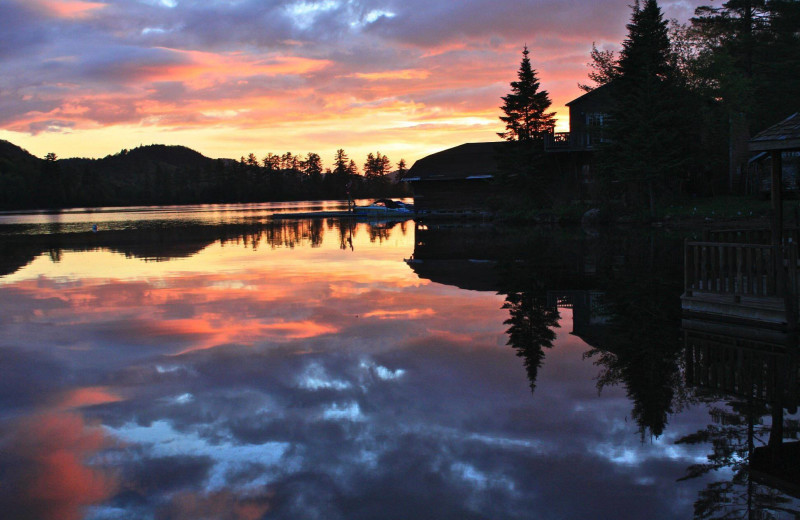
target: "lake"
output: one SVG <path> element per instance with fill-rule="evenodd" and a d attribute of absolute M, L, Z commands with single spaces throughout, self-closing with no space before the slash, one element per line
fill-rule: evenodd
<path fill-rule="evenodd" d="M 683 236 L 657 230 L 521 228 L 474 223 L 270 219 L 273 212 L 340 209 L 340 202 L 77 210 L 0 214 L 0 504 L 4 518 L 60 519 L 175 518 L 508 519 L 753 517 L 796 518 L 800 504 L 783 485 L 749 469 L 748 458 L 770 439 L 773 422 L 783 417 L 787 437 L 799 419 L 791 392 L 774 390 L 770 383 L 785 366 L 797 373 L 796 361 L 780 338 L 681 321 Z"/>

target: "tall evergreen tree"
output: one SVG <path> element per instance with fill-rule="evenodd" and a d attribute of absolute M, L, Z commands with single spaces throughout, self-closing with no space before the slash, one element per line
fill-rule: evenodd
<path fill-rule="evenodd" d="M 518 73 L 518 80 L 511 82 L 511 92 L 507 95 L 502 97 L 504 104 L 500 107 L 505 115 L 499 117 L 506 125 L 506 131 L 497 134 L 508 141 L 531 141 L 542 140 L 545 134 L 552 132 L 555 125 L 554 112 L 547 112 L 551 104 L 548 92 L 544 90 L 539 90 L 540 84 L 535 71 L 531 66 L 528 49 L 526 45 L 522 51 L 523 56 Z"/>
<path fill-rule="evenodd" d="M 676 70 L 672 65 L 670 41 L 667 26 L 656 0 L 647 0 L 644 5 L 634 4 L 631 21 L 627 26 L 629 33 L 620 52 L 618 68 L 612 92 L 614 103 L 609 127 L 611 142 L 602 150 L 601 167 L 605 180 L 616 181 L 622 185 L 629 203 L 649 207 L 651 216 L 655 216 L 655 205 L 658 198 L 674 194 L 680 188 L 690 156 L 691 121 L 680 109 L 689 99 L 679 87 Z"/>

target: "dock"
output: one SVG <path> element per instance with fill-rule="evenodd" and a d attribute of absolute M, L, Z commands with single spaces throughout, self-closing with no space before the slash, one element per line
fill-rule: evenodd
<path fill-rule="evenodd" d="M 684 246 L 685 258 L 684 292 L 681 298 L 684 315 L 725 322 L 748 323 L 781 330 L 795 329 L 798 321 L 798 256 L 797 243 L 789 241 L 776 245 L 760 243 L 731 242 L 712 241 L 693 242 L 687 241 Z M 720 235 L 727 240 L 731 240 L 731 235 Z"/>

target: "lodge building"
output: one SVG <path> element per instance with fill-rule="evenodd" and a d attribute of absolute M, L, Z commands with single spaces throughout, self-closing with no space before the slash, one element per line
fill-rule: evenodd
<path fill-rule="evenodd" d="M 467 143 L 435 153 L 418 160 L 409 171 L 404 181 L 409 182 L 413 188 L 415 208 L 421 212 L 462 212 L 473 213 L 492 212 L 507 194 L 500 184 L 494 181 L 498 173 L 504 148 L 510 144 L 504 140 L 495 142 Z M 570 115 L 570 132 L 558 132 L 546 136 L 544 147 L 548 159 L 542 167 L 557 169 L 561 181 L 556 188 L 566 200 L 591 200 L 595 198 L 595 166 L 594 153 L 599 145 L 607 140 L 607 125 L 612 102 L 611 91 L 613 85 L 603 85 L 567 103 Z"/>

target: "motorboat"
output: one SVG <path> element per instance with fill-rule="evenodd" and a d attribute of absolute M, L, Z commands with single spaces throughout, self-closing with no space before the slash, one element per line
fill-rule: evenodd
<path fill-rule="evenodd" d="M 366 206 L 357 206 L 353 209 L 353 213 L 357 216 L 373 217 L 392 216 L 412 216 L 414 213 L 414 205 L 408 204 L 390 199 L 379 199 Z"/>

